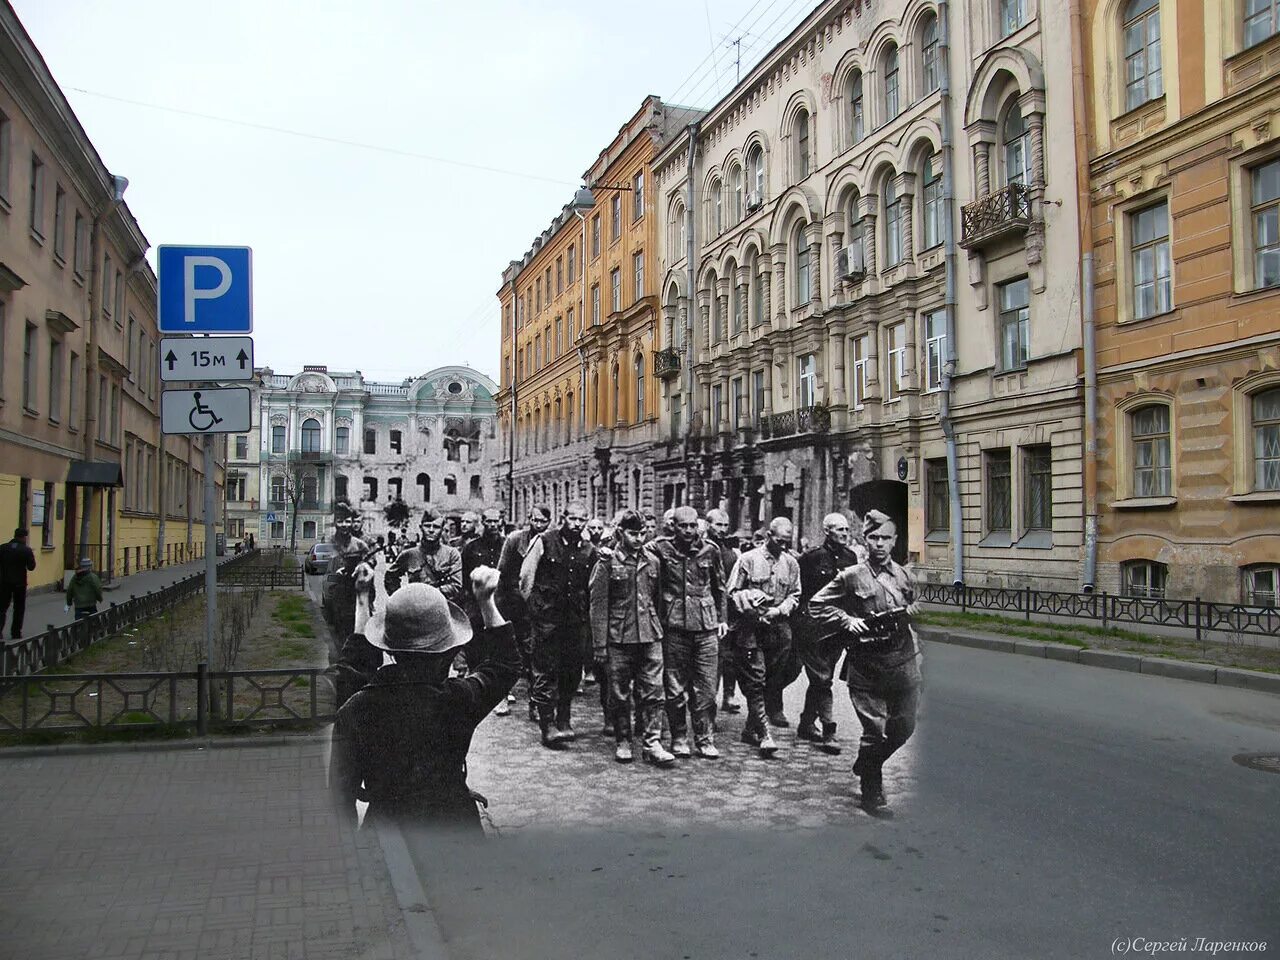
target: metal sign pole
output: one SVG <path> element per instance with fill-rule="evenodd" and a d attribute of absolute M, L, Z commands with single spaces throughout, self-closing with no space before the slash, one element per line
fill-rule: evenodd
<path fill-rule="evenodd" d="M 214 461 L 213 450 L 214 437 L 207 434 L 204 438 L 204 507 L 205 529 L 205 578 L 206 598 L 205 649 L 206 661 L 211 671 L 215 669 L 213 660 L 214 638 L 217 626 L 217 589 L 215 507 Z"/>

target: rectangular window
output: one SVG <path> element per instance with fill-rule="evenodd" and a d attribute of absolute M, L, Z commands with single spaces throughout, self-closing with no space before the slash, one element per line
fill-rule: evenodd
<path fill-rule="evenodd" d="M 1122 568 L 1124 595 L 1131 597 L 1159 599 L 1165 597 L 1167 584 L 1167 565 L 1153 561 L 1140 560 L 1125 563 Z"/>
<path fill-rule="evenodd" d="M 555 331 L 554 346 L 554 356 L 559 357 L 563 352 L 562 327 L 562 319 L 557 316 L 554 326 Z"/>
<path fill-rule="evenodd" d="M 1170 496 L 1172 491 L 1171 476 L 1170 409 L 1165 404 L 1156 404 L 1138 409 L 1131 414 L 1131 433 L 1133 464 L 1133 496 L 1138 497 L 1159 497 Z"/>
<path fill-rule="evenodd" d="M 546 269 L 545 274 L 545 282 L 546 304 L 549 309 L 553 297 L 552 276 L 552 268 L 549 264 Z"/>
<path fill-rule="evenodd" d="M 88 255 L 88 230 L 87 223 L 83 215 L 78 210 L 74 216 L 73 245 L 73 271 L 78 278 L 83 279 Z"/>
<path fill-rule="evenodd" d="M 1280 605 L 1280 566 L 1260 566 L 1243 570 L 1244 588 L 1243 603 L 1250 605 L 1273 607 Z"/>
<path fill-rule="evenodd" d="M 8 117 L 0 111 L 0 195 L 6 202 L 10 201 L 10 176 L 12 156 L 11 136 L 12 125 Z"/>
<path fill-rule="evenodd" d="M 892 402 L 900 399 L 903 383 L 905 378 L 906 326 L 904 322 L 887 327 L 886 332 L 886 357 L 885 402 Z"/>
<path fill-rule="evenodd" d="M 286 427 L 282 425 L 276 425 L 271 427 L 271 453 L 276 454 L 284 453 L 286 449 Z"/>
<path fill-rule="evenodd" d="M 712 386 L 711 395 L 711 408 L 713 415 L 713 425 L 717 426 L 724 418 L 726 412 L 724 407 L 723 396 L 723 390 L 721 384 L 717 383 Z"/>
<path fill-rule="evenodd" d="M 31 156 L 31 174 L 30 197 L 29 226 L 31 231 L 39 240 L 43 241 L 44 233 L 43 206 L 45 190 L 45 165 L 34 152 Z"/>
<path fill-rule="evenodd" d="M 942 197 L 942 168 L 940 155 L 934 155 L 927 160 L 924 171 L 923 196 L 923 249 L 929 249 L 942 243 L 943 216 Z"/>
<path fill-rule="evenodd" d="M 946 317 L 945 310 L 936 310 L 924 316 L 926 391 L 935 391 L 941 389 L 946 352 Z"/>
<path fill-rule="evenodd" d="M 869 353 L 870 341 L 868 335 L 864 335 L 853 338 L 853 404 L 855 409 L 860 409 L 864 406 L 867 390 L 868 374 L 870 359 Z"/>
<path fill-rule="evenodd" d="M 1000 22 L 1001 36 L 1008 36 L 1021 27 L 1026 19 L 1026 5 L 1025 0 L 1001 0 L 1000 11 Z"/>
<path fill-rule="evenodd" d="M 575 309 L 571 307 L 566 310 L 566 343 L 571 343 L 575 336 L 574 319 Z"/>
<path fill-rule="evenodd" d="M 1257 289 L 1280 285 L 1280 158 L 1254 169 L 1250 172 L 1253 231 L 1254 263 L 1254 284 Z"/>
<path fill-rule="evenodd" d="M 114 305 L 115 303 L 114 315 L 117 326 L 119 326 L 123 323 L 125 311 L 124 306 L 124 302 L 126 290 L 126 285 L 121 271 L 117 270 L 115 274 L 114 295 Z"/>
<path fill-rule="evenodd" d="M 120 446 L 120 386 L 113 382 L 111 386 L 110 429 L 110 440 L 113 445 Z"/>
<path fill-rule="evenodd" d="M 986 451 L 986 470 L 987 492 L 986 516 L 988 532 L 1009 532 L 1011 528 L 1011 458 L 1009 449 Z"/>
<path fill-rule="evenodd" d="M 810 249 L 802 232 L 798 237 L 798 247 L 796 255 L 796 307 L 803 306 L 812 300 Z"/>
<path fill-rule="evenodd" d="M 1251 399 L 1251 418 L 1255 475 L 1254 489 L 1260 491 L 1280 491 L 1280 388 L 1275 388 L 1254 395 Z"/>
<path fill-rule="evenodd" d="M 398 430 L 391 430 L 389 434 L 389 447 L 391 452 L 399 455 L 402 451 L 402 432 Z"/>
<path fill-rule="evenodd" d="M 891 179 L 884 186 L 885 215 L 886 267 L 893 267 L 904 259 L 902 222 L 902 203 L 896 192 L 896 186 Z"/>
<path fill-rule="evenodd" d="M 1280 31 L 1280 0 L 1244 0 L 1244 46 L 1249 47 L 1261 42 Z"/>
<path fill-rule="evenodd" d="M 644 256 L 643 252 L 638 252 L 633 255 L 634 295 L 634 300 L 638 301 L 644 297 Z"/>
<path fill-rule="evenodd" d="M 599 284 L 593 284 L 591 290 L 591 311 L 592 325 L 599 325 L 601 321 L 601 300 Z"/>
<path fill-rule="evenodd" d="M 148 396 L 154 400 L 154 390 L 157 377 L 156 346 L 154 343 L 148 342 Z"/>
<path fill-rule="evenodd" d="M 56 338 L 50 338 L 49 373 L 49 420 L 61 420 L 62 410 L 61 404 L 63 385 L 63 342 Z"/>
<path fill-rule="evenodd" d="M 335 453 L 340 454 L 348 454 L 350 447 L 350 428 L 345 426 L 336 427 L 335 436 Z"/>
<path fill-rule="evenodd" d="M 24 340 L 23 387 L 22 399 L 23 407 L 30 411 L 35 412 L 35 403 L 38 372 L 37 367 L 37 328 L 28 322 L 25 326 Z"/>
<path fill-rule="evenodd" d="M 816 355 L 811 353 L 800 358 L 798 362 L 798 375 L 797 404 L 799 408 L 805 408 L 813 406 L 816 401 Z"/>
<path fill-rule="evenodd" d="M 731 381 L 731 427 L 736 430 L 744 421 L 743 416 L 744 412 L 743 407 L 745 398 L 743 378 L 737 377 Z"/>
<path fill-rule="evenodd" d="M 610 233 L 611 241 L 615 241 L 620 238 L 621 224 L 621 206 L 622 202 L 620 193 L 614 191 L 611 201 L 611 231 Z"/>
<path fill-rule="evenodd" d="M 540 312 L 542 308 L 542 286 L 541 277 L 535 281 L 536 298 L 535 303 L 535 313 Z"/>
<path fill-rule="evenodd" d="M 1046 444 L 1023 448 L 1023 476 L 1022 491 L 1023 511 L 1023 528 L 1028 531 L 1048 531 L 1052 529 L 1052 448 Z"/>
<path fill-rule="evenodd" d="M 377 433 L 375 428 L 367 428 L 364 430 L 363 443 L 363 449 L 365 454 L 371 455 L 377 453 Z"/>
<path fill-rule="evenodd" d="M 619 268 L 614 268 L 611 272 L 610 276 L 611 280 L 611 312 L 618 312 L 621 308 L 621 280 Z"/>
<path fill-rule="evenodd" d="M 112 281 L 113 277 L 112 262 L 109 255 L 105 255 L 103 265 L 101 299 L 101 311 L 106 316 L 110 317 L 114 299 L 112 293 Z"/>
<path fill-rule="evenodd" d="M 41 544 L 43 548 L 52 548 L 54 544 L 54 523 L 55 499 L 54 484 L 50 482 L 45 482 L 43 492 L 43 497 L 45 505 L 45 514 L 46 518 L 42 528 Z"/>
<path fill-rule="evenodd" d="M 98 384 L 97 427 L 97 439 L 105 442 L 108 419 L 107 413 L 108 393 L 107 376 L 100 375 Z"/>
<path fill-rule="evenodd" d="M 1128 4 L 1123 27 L 1126 93 L 1126 110 L 1132 110 L 1163 95 L 1160 19 L 1160 5 L 1158 0 L 1142 0 L 1142 2 Z"/>
<path fill-rule="evenodd" d="M 1029 314 L 1029 283 L 1026 277 L 1003 284 L 998 287 L 1000 309 L 999 324 L 1001 372 L 1025 368 L 1028 360 Z"/>
<path fill-rule="evenodd" d="M 136 322 L 134 317 L 130 315 L 127 322 L 126 349 L 126 366 L 127 370 L 126 377 L 131 383 L 135 378 L 134 348 L 135 344 L 134 337 Z"/>
<path fill-rule="evenodd" d="M 65 263 L 67 198 L 66 192 L 60 184 L 56 184 L 55 191 L 54 226 L 53 247 L 54 256 L 59 263 Z"/>
<path fill-rule="evenodd" d="M 237 436 L 235 439 L 235 459 L 243 461 L 247 459 L 248 455 L 248 438 L 245 436 Z"/>
<path fill-rule="evenodd" d="M 926 484 L 926 526 L 929 533 L 944 533 L 950 530 L 950 502 L 946 459 L 928 459 L 925 464 Z"/>
<path fill-rule="evenodd" d="M 1171 259 L 1167 201 L 1130 214 L 1132 287 L 1134 319 L 1142 319 L 1167 312 L 1172 308 Z"/>
<path fill-rule="evenodd" d="M 533 368 L 535 372 L 542 368 L 542 334 L 536 334 L 534 342 L 534 355 Z"/>
<path fill-rule="evenodd" d="M 68 386 L 69 390 L 68 423 L 69 429 L 78 430 L 79 426 L 81 382 L 80 358 L 77 353 L 71 352 L 69 360 Z"/>
<path fill-rule="evenodd" d="M 567 251 L 567 282 L 570 284 L 574 283 L 576 278 L 576 247 L 572 244 L 570 244 Z"/>
<path fill-rule="evenodd" d="M 594 259 L 599 257 L 601 246 L 600 234 L 601 226 L 599 214 L 595 214 L 592 219 L 591 240 L 591 257 Z"/>
<path fill-rule="evenodd" d="M 639 220 L 644 214 L 645 207 L 644 200 L 644 173 L 642 171 L 636 173 L 633 179 L 632 189 L 633 195 L 633 220 Z"/>
<path fill-rule="evenodd" d="M 755 418 L 762 417 L 765 409 L 765 371 L 759 370 L 753 373 L 753 408 L 752 412 Z"/>
<path fill-rule="evenodd" d="M 899 57 L 897 51 L 892 51 L 886 59 L 884 64 L 885 68 L 884 84 L 885 90 L 885 118 L 886 122 L 898 116 L 900 112 Z"/>
<path fill-rule="evenodd" d="M 557 258 L 555 267 L 556 287 L 556 295 L 558 296 L 563 293 L 564 285 L 564 267 L 563 258 Z"/>

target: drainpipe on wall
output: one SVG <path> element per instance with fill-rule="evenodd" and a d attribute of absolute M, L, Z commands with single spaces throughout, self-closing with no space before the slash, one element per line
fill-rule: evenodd
<path fill-rule="evenodd" d="M 516 445 L 516 414 L 517 332 L 519 321 L 517 290 L 517 275 L 511 279 L 511 302 L 513 319 L 512 323 L 511 340 L 512 349 L 509 360 L 509 371 L 511 395 L 510 408 L 508 482 L 509 509 L 508 516 L 513 526 L 518 526 L 519 521 L 516 516 L 516 501 L 514 483 L 514 465 Z"/>
<path fill-rule="evenodd" d="M 700 120 L 688 125 L 689 144 L 686 167 L 686 186 L 687 190 L 686 205 L 686 253 L 687 305 L 684 330 L 685 366 L 685 389 L 688 396 L 688 413 L 685 419 L 685 435 L 689 436 L 696 409 L 696 391 L 694 387 L 694 338 L 696 302 L 696 269 L 695 252 L 697 248 L 695 233 L 697 220 L 696 214 L 695 162 L 697 141 L 700 131 Z"/>
<path fill-rule="evenodd" d="M 941 0 L 938 8 L 939 34 L 941 118 L 940 128 L 943 177 L 944 300 L 946 355 L 944 360 L 939 408 L 940 425 L 945 439 L 948 482 L 950 528 L 949 534 L 952 548 L 953 584 L 960 587 L 964 581 L 964 551 L 962 506 L 960 493 L 957 443 L 951 409 L 953 379 L 957 365 L 955 312 L 956 300 L 956 243 L 954 225 L 954 168 L 951 129 L 951 98 L 949 64 L 949 1 Z"/>
<path fill-rule="evenodd" d="M 1075 153 L 1077 188 L 1077 206 L 1082 252 L 1080 272 L 1082 316 L 1082 344 L 1084 375 L 1084 450 L 1083 469 L 1084 525 L 1084 551 L 1082 575 L 1082 592 L 1092 593 L 1096 587 L 1099 520 L 1097 485 L 1098 454 L 1097 447 L 1097 372 L 1096 361 L 1093 240 L 1089 179 L 1088 137 L 1084 71 L 1083 17 L 1080 0 L 1069 0 L 1068 8 L 1071 27 L 1072 83 L 1072 100 L 1079 135 L 1075 138 Z"/>

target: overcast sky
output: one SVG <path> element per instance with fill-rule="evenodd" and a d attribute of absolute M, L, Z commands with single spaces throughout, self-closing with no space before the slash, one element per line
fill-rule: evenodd
<path fill-rule="evenodd" d="M 734 37 L 742 36 L 743 72 L 799 21 L 818 0 L 655 0 L 643 5 L 550 0 L 11 0 L 109 170 L 130 178 L 126 200 L 153 247 L 166 243 L 249 245 L 254 249 L 255 362 L 285 373 L 313 363 L 363 371 L 369 379 L 398 380 L 447 363 L 467 363 L 497 379 L 499 329 L 496 293 L 506 264 L 522 255 L 571 195 L 582 174 L 650 92 L 676 103 L 708 106 L 734 84 Z"/>

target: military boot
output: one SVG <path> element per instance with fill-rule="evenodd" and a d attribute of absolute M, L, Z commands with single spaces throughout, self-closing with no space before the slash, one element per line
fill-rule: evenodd
<path fill-rule="evenodd" d="M 816 717 L 808 716 L 802 714 L 798 723 L 796 735 L 798 739 L 810 742 L 819 743 L 822 741 L 822 734 L 819 729 L 818 725 L 818 721 Z"/>
<path fill-rule="evenodd" d="M 555 726 L 561 737 L 566 741 L 572 741 L 576 740 L 576 735 L 571 725 L 571 709 L 569 705 L 559 705 L 555 712 Z"/>
<path fill-rule="evenodd" d="M 568 744 L 561 731 L 556 728 L 553 722 L 553 711 L 549 708 L 539 708 L 538 713 L 538 720 L 541 731 L 541 744 L 548 749 L 559 750 L 566 748 Z"/>
<path fill-rule="evenodd" d="M 819 747 L 822 751 L 830 755 L 838 755 L 842 752 L 842 748 L 836 739 L 837 724 L 833 721 L 823 721 L 821 737 Z"/>

